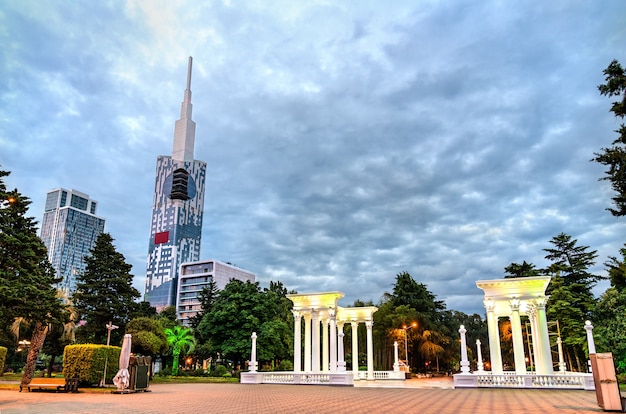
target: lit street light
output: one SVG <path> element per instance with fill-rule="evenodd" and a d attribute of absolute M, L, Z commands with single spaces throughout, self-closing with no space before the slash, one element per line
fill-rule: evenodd
<path fill-rule="evenodd" d="M 407 331 L 412 328 L 416 328 L 418 323 L 414 322 L 409 326 L 403 325 L 404 335 L 405 357 L 405 359 L 407 368 L 408 366 L 408 355 L 407 336 Z"/>

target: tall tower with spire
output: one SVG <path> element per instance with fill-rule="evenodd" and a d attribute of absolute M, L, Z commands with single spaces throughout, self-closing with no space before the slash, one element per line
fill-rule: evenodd
<path fill-rule="evenodd" d="M 196 125 L 192 118 L 191 85 L 192 57 L 189 57 L 187 83 L 181 108 L 180 118 L 175 122 L 173 152 L 171 156 L 158 156 L 157 161 L 146 277 L 145 299 L 159 310 L 176 304 L 176 300 L 179 268 L 182 263 L 199 260 L 200 252 L 206 172 L 206 162 L 194 160 L 195 130 Z"/>

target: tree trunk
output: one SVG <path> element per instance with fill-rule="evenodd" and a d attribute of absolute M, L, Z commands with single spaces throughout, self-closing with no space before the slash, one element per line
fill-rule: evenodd
<path fill-rule="evenodd" d="M 33 331 L 29 350 L 21 382 L 21 387 L 27 386 L 31 381 L 35 372 L 36 364 L 39 354 L 45 340 L 48 328 L 48 326 L 40 322 L 36 322 Z"/>

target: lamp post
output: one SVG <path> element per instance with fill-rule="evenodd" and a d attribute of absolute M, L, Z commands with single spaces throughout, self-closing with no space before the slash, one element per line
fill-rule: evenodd
<path fill-rule="evenodd" d="M 407 332 L 409 329 L 417 327 L 417 323 L 415 322 L 412 323 L 412 324 L 408 326 L 404 325 L 403 327 L 404 333 L 404 339 L 405 353 L 405 357 L 406 365 L 408 368 L 408 355 L 407 336 Z"/>
<path fill-rule="evenodd" d="M 111 331 L 119 328 L 119 326 L 113 325 L 111 321 L 109 323 L 105 325 L 108 331 L 107 336 L 107 348 L 108 346 L 109 348 Z M 108 349 L 107 351 L 107 355 L 105 359 L 105 363 L 103 377 L 101 384 L 101 386 L 104 386 L 106 382 L 106 376 L 108 360 Z"/>

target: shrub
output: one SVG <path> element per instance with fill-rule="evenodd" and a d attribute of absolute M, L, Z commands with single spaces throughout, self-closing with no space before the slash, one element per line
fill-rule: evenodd
<path fill-rule="evenodd" d="M 281 361 L 277 367 L 276 371 L 293 371 L 293 365 L 292 361 L 288 360 L 281 360 Z"/>
<path fill-rule="evenodd" d="M 83 344 L 79 345 L 69 345 L 65 347 L 64 352 L 63 374 L 65 378 L 78 378 L 82 384 L 92 385 L 97 384 L 101 381 L 104 372 L 105 362 L 107 366 L 107 375 L 106 382 L 110 383 L 117 372 L 119 368 L 120 347 L 112 346 L 89 344 Z"/>
<path fill-rule="evenodd" d="M 8 349 L 5 347 L 0 346 L 0 374 L 1 376 L 4 371 L 4 370 Z"/>
<path fill-rule="evenodd" d="M 222 377 L 226 374 L 229 373 L 230 375 L 228 368 L 222 365 L 218 365 L 215 370 L 210 373 L 210 376 L 213 377 Z"/>

